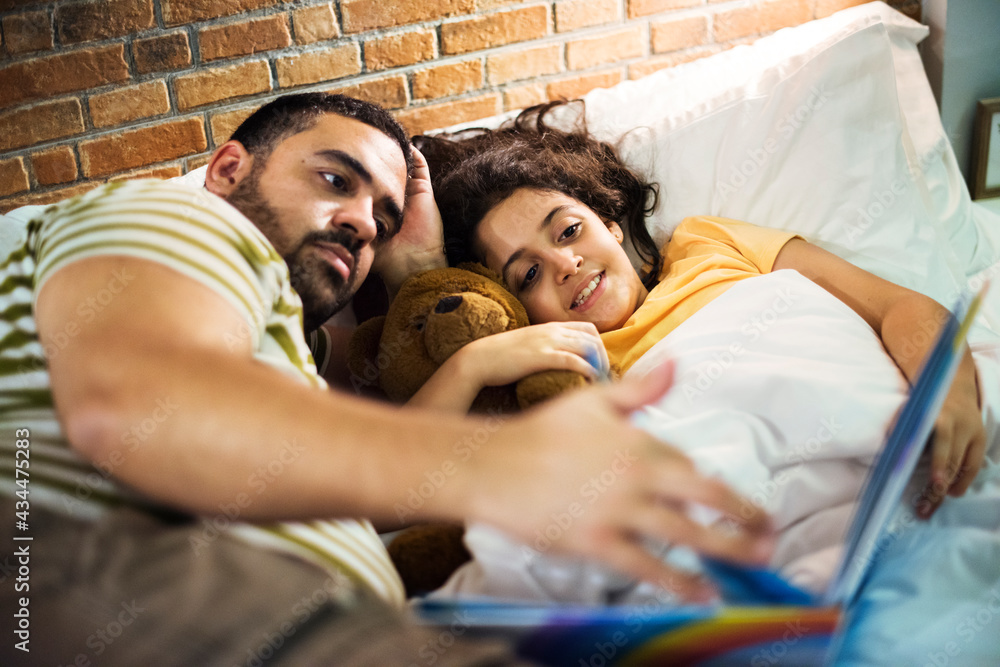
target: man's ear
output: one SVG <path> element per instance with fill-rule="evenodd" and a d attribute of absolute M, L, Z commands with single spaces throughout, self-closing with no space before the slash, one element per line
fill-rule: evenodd
<path fill-rule="evenodd" d="M 237 141 L 231 140 L 216 149 L 209 161 L 205 179 L 205 187 L 212 193 L 225 198 L 237 187 L 240 182 L 252 173 L 254 157 Z"/>

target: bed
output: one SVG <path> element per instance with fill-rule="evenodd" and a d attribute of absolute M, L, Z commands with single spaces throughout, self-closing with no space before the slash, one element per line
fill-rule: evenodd
<path fill-rule="evenodd" d="M 962 290 L 1000 279 L 1000 215 L 972 201 L 944 130 L 916 47 L 929 30 L 877 1 L 789 29 L 740 47 L 585 96 L 586 123 L 593 133 L 620 144 L 622 157 L 661 186 L 660 204 L 648 221 L 654 239 L 662 244 L 685 215 L 717 215 L 793 231 L 872 272 L 951 305 Z M 840 306 L 798 276 L 778 271 L 716 301 L 648 353 L 630 372 L 643 373 L 667 356 L 680 360 L 676 391 L 635 418 L 637 423 L 686 450 L 705 469 L 726 479 L 761 508 L 773 513 L 783 532 L 774 566 L 800 585 L 817 589 L 828 581 L 864 470 L 907 390 L 864 322 L 837 317 Z M 949 501 L 930 523 L 906 522 L 883 551 L 848 626 L 838 664 L 997 664 L 1000 648 L 1000 426 L 1000 290 L 989 295 L 969 338 L 979 366 L 992 457 L 969 495 Z M 589 564 L 561 561 L 539 552 L 526 560 L 522 548 L 484 526 L 469 526 L 467 541 L 475 557 L 436 596 L 483 595 L 557 602 L 602 602 L 613 592 L 619 602 L 663 601 L 662 594 Z M 808 387 L 808 395 L 781 396 L 783 378 Z M 42 207 L 26 207 L 7 214 L 23 220 Z M 811 345 L 791 326 L 809 326 Z M 664 558 L 686 559 L 682 550 L 666 550 Z M 501 117 L 474 124 L 496 125 Z M 196 183 L 199 172 L 181 178 Z"/>
<path fill-rule="evenodd" d="M 917 49 L 929 30 L 877 1 L 777 33 L 754 43 L 585 96 L 585 120 L 590 131 L 619 144 L 623 158 L 661 186 L 660 204 L 647 223 L 655 240 L 663 244 L 684 216 L 700 214 L 717 215 L 793 231 L 869 271 L 953 306 L 959 294 L 1000 277 L 1000 216 L 970 198 L 939 116 Z M 649 351 L 629 373 L 647 372 L 668 357 L 678 361 L 675 391 L 634 418 L 640 425 L 686 451 L 702 469 L 725 479 L 750 499 L 749 512 L 762 507 L 773 514 L 781 535 L 772 565 L 800 586 L 820 591 L 829 582 L 842 550 L 841 541 L 866 472 L 908 390 L 874 333 L 838 301 L 793 272 L 777 272 L 734 287 Z M 969 336 L 979 371 L 991 456 L 971 492 L 961 499 L 950 499 L 927 524 L 912 519 L 914 488 L 907 489 L 890 541 L 883 547 L 859 601 L 851 609 L 836 664 L 996 664 L 1000 656 L 1000 304 L 1000 289 L 992 290 Z M 503 599 L 563 603 L 663 603 L 663 594 L 648 586 L 634 586 L 596 565 L 566 560 L 514 543 L 486 526 L 470 526 L 465 539 L 475 558 L 432 597 L 439 599 L 485 595 Z M 663 558 L 692 567 L 690 554 L 666 547 Z M 579 106 L 559 119 L 568 125 L 580 121 Z M 495 125 L 505 117 L 476 124 Z"/>

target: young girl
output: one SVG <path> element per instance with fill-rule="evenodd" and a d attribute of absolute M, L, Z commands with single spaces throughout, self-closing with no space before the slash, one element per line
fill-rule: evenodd
<path fill-rule="evenodd" d="M 510 290 L 523 302 L 533 324 L 550 323 L 480 340 L 455 355 L 413 400 L 417 403 L 464 409 L 482 386 L 502 384 L 542 368 L 569 368 L 596 375 L 583 358 L 605 347 L 612 368 L 623 373 L 652 346 L 706 304 L 740 280 L 782 269 L 794 269 L 844 302 L 870 325 L 906 378 L 912 382 L 931 343 L 915 351 L 911 334 L 927 322 L 942 323 L 948 312 L 930 298 L 884 280 L 788 232 L 710 216 L 686 218 L 660 253 L 645 227 L 645 217 L 656 205 L 657 189 L 623 165 L 612 146 L 592 138 L 585 129 L 562 131 L 545 121 L 555 103 L 527 110 L 511 123 L 496 130 L 475 130 L 448 137 L 421 137 L 416 143 L 430 163 L 436 198 L 442 214 L 449 262 L 478 261 L 499 273 Z M 936 425 L 931 458 L 931 479 L 922 513 L 928 516 L 947 493 L 962 496 L 982 466 L 986 437 L 981 418 L 975 366 L 967 349 Z M 633 251 L 645 265 L 641 275 L 635 271 L 623 246 L 627 231 Z"/>

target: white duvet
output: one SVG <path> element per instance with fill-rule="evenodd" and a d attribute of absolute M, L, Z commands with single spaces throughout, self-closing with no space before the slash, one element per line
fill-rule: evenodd
<path fill-rule="evenodd" d="M 870 327 L 843 303 L 795 271 L 780 271 L 739 282 L 652 348 L 628 373 L 644 373 L 655 369 L 668 358 L 676 361 L 675 387 L 659 402 L 635 414 L 635 423 L 687 453 L 704 472 L 721 477 L 748 498 L 745 512 L 765 510 L 772 516 L 780 535 L 772 565 L 797 584 L 818 592 L 827 585 L 839 562 L 842 539 L 870 464 L 906 395 L 907 384 Z M 984 416 L 990 436 L 987 465 L 968 497 L 948 500 L 930 523 L 907 521 L 876 567 L 862 603 L 867 621 L 852 625 L 867 652 L 881 641 L 897 644 L 908 613 L 913 614 L 914 631 L 920 631 L 931 613 L 920 591 L 946 589 L 956 614 L 968 604 L 983 606 L 982 593 L 997 585 L 996 631 L 1000 631 L 1000 477 L 1000 437 L 997 426 L 1000 403 L 1000 337 L 980 327 L 970 335 L 984 397 Z M 489 527 L 470 525 L 465 540 L 474 557 L 435 596 L 495 596 L 508 599 L 584 603 L 665 601 L 665 593 L 648 584 L 636 586 L 602 567 L 546 555 L 543 535 L 531 546 L 518 544 Z M 925 550 L 936 548 L 942 563 L 923 558 L 918 569 L 899 560 L 909 558 L 908 539 Z M 688 568 L 697 564 L 685 550 L 657 547 L 666 559 Z M 893 594 L 868 592 L 886 571 L 897 577 Z M 1000 649 L 997 633 L 978 632 L 975 640 Z M 935 595 L 933 614 L 940 618 L 945 609 Z M 912 333 L 914 343 L 928 332 L 919 330 Z M 913 504 L 910 491 L 902 505 Z M 965 656 L 977 655 L 968 644 Z"/>

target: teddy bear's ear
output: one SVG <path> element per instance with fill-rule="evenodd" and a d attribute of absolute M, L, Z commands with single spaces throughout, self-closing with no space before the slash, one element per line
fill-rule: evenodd
<path fill-rule="evenodd" d="M 378 384 L 378 367 L 376 363 L 379 351 L 379 346 L 386 319 L 386 316 L 377 316 L 362 322 L 354 331 L 349 341 L 347 353 L 347 365 L 352 376 L 358 380 L 374 386 Z"/>
<path fill-rule="evenodd" d="M 472 262 L 465 262 L 459 264 L 457 268 L 466 270 L 483 276 L 501 285 L 506 289 L 501 276 L 480 263 Z"/>

